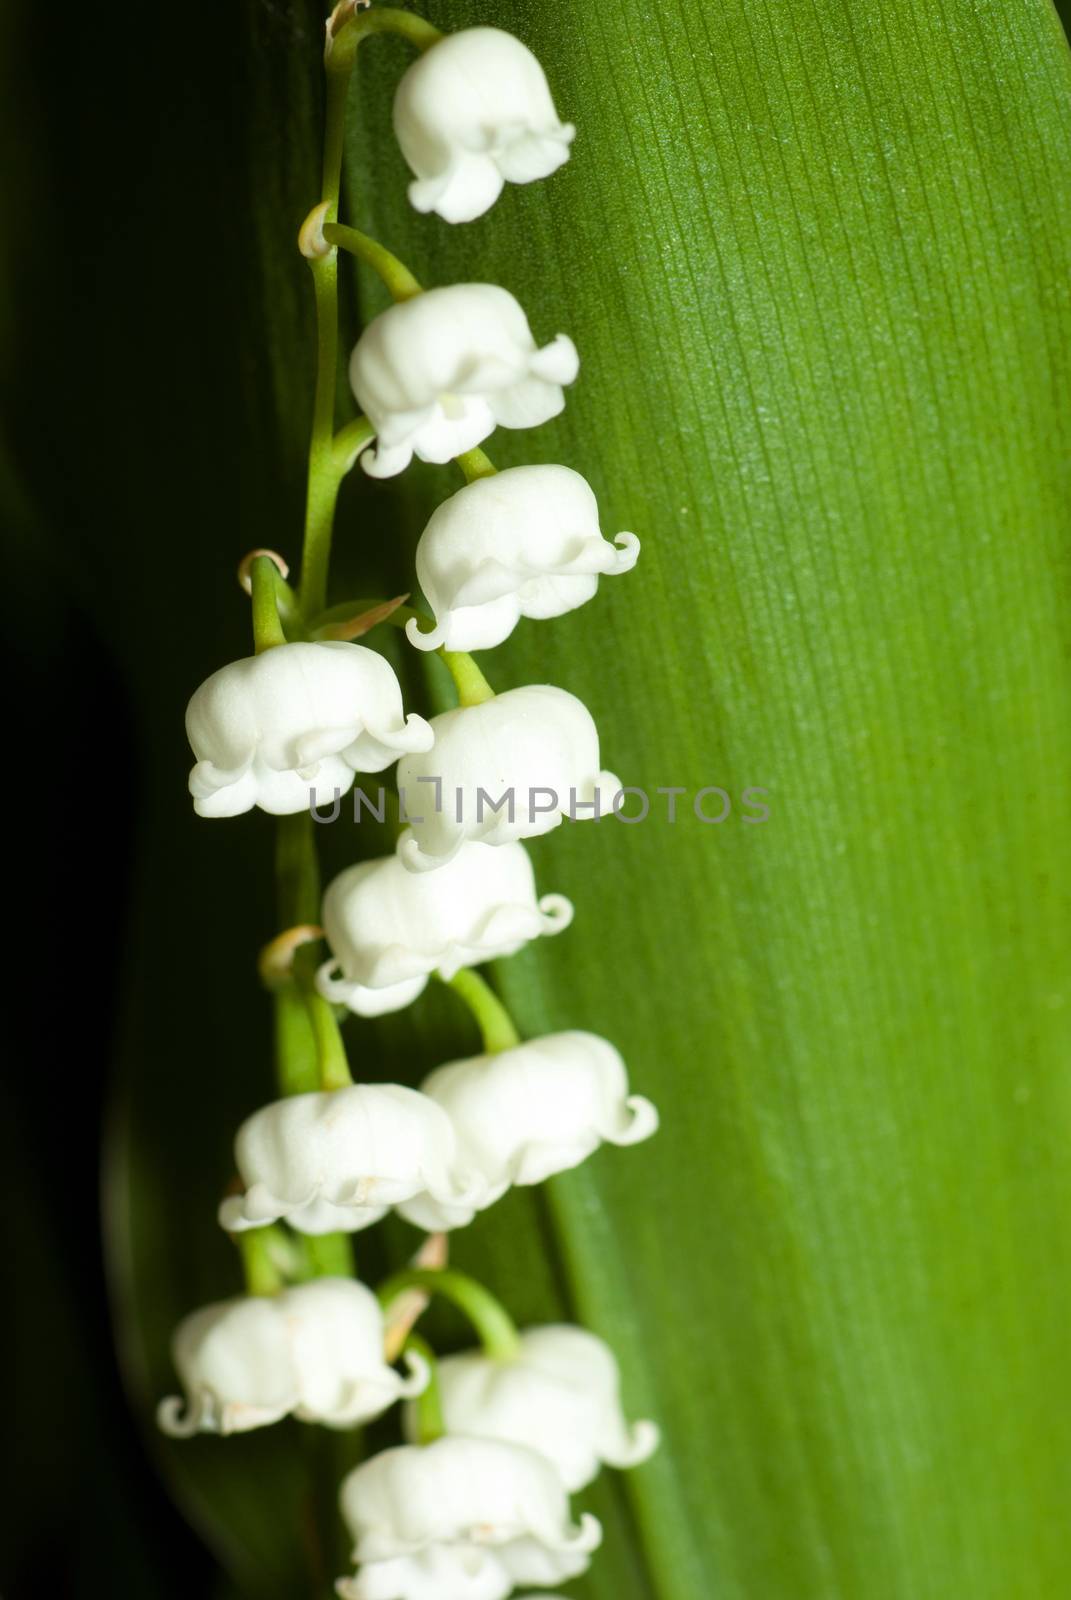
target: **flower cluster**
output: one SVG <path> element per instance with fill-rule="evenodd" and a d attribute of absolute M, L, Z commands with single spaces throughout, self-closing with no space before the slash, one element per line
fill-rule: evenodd
<path fill-rule="evenodd" d="M 574 908 L 561 894 L 539 894 L 525 843 L 571 818 L 609 813 L 622 784 L 602 768 L 597 727 L 585 704 L 561 687 L 538 683 L 495 695 L 465 652 L 500 645 L 523 618 L 553 619 L 593 599 L 601 576 L 628 572 L 640 552 L 635 534 L 604 539 L 591 486 L 566 465 L 528 465 L 497 472 L 477 448 L 496 427 L 533 427 L 560 413 L 580 362 L 565 334 L 538 346 L 520 304 L 501 286 L 475 283 L 406 292 L 365 328 L 349 360 L 351 386 L 362 411 L 355 449 L 312 450 L 305 566 L 316 560 L 317 512 L 357 454 L 373 477 L 392 477 L 412 462 L 462 460 L 467 483 L 432 514 L 416 551 L 417 576 L 431 614 L 398 614 L 412 647 L 442 652 L 457 682 L 460 705 L 429 720 L 405 711 L 399 681 L 385 657 L 354 638 L 389 615 L 390 605 L 350 608 L 358 623 L 337 625 L 311 579 L 295 594 L 264 556 L 251 567 L 256 654 L 218 669 L 192 696 L 187 714 L 195 811 L 218 819 L 256 808 L 291 819 L 349 790 L 356 773 L 396 769 L 403 818 L 393 850 L 346 868 L 325 889 L 318 926 L 293 927 L 270 945 L 261 966 L 268 983 L 305 1010 L 319 1077 L 298 1082 L 283 1039 L 279 1098 L 250 1114 L 235 1137 L 236 1182 L 219 1207 L 219 1222 L 243 1252 L 249 1293 L 193 1312 L 177 1329 L 172 1353 L 187 1397 L 161 1403 L 159 1425 L 171 1434 L 244 1432 L 288 1417 L 338 1428 L 358 1425 L 403 1399 L 405 1443 L 363 1462 L 340 1489 L 357 1572 L 336 1585 L 343 1600 L 502 1600 L 519 1586 L 549 1587 L 583 1572 L 602 1535 L 593 1516 L 572 1517 L 568 1500 L 605 1466 L 634 1467 L 656 1448 L 656 1425 L 625 1420 L 615 1355 L 596 1335 L 572 1325 L 516 1329 L 486 1289 L 436 1261 L 372 1291 L 344 1271 L 349 1236 L 393 1212 L 440 1243 L 507 1193 L 576 1167 L 604 1144 L 631 1146 L 656 1132 L 658 1112 L 630 1089 L 625 1061 L 610 1041 L 580 1030 L 521 1040 L 494 993 L 472 969 L 568 927 Z M 531 182 L 566 162 L 574 129 L 558 120 L 541 66 L 519 40 L 486 26 L 443 37 L 409 13 L 380 12 L 424 48 L 399 85 L 393 114 L 416 208 L 458 223 L 483 214 L 507 182 Z M 369 1018 L 412 1005 L 435 977 L 469 1002 L 484 1035 L 483 1053 L 440 1066 L 419 1086 L 351 1081 L 339 1024 L 347 1012 Z M 481 1345 L 438 1361 L 411 1326 L 436 1291 L 453 1298 L 473 1323 Z M 332 252 L 350 234 L 374 265 L 387 253 L 333 220 L 325 201 L 309 253 L 314 271 L 334 273 Z M 358 26 L 356 6 L 342 4 L 329 25 L 328 70 Z M 299 945 L 323 934 L 328 958 L 309 964 Z"/>

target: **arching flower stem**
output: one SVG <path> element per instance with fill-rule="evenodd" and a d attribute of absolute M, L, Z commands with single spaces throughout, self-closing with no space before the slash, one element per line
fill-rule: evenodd
<path fill-rule="evenodd" d="M 405 1342 L 402 1353 L 410 1351 L 420 1356 L 427 1364 L 431 1376 L 428 1383 L 415 1402 L 418 1442 L 422 1445 L 427 1445 L 444 1436 L 446 1430 L 442 1406 L 437 1356 L 428 1342 L 418 1334 L 410 1333 Z"/>
<path fill-rule="evenodd" d="M 514 1322 L 496 1297 L 475 1279 L 453 1268 L 439 1270 L 409 1269 L 394 1275 L 381 1286 L 377 1294 L 385 1311 L 394 1299 L 407 1290 L 417 1288 L 443 1296 L 462 1311 L 473 1327 L 486 1353 L 495 1360 L 512 1361 L 521 1351 L 520 1339 Z"/>
<path fill-rule="evenodd" d="M 473 1016 L 480 1031 L 486 1053 L 493 1054 L 516 1047 L 522 1042 L 521 1036 L 503 1003 L 479 973 L 471 968 L 461 968 L 448 982 L 448 986 L 463 1000 Z"/>
<path fill-rule="evenodd" d="M 495 693 L 470 654 L 450 651 L 440 648 L 439 653 L 450 672 L 456 688 L 461 706 L 466 707 L 481 704 L 493 698 Z"/>
<path fill-rule="evenodd" d="M 307 1009 L 316 1045 L 319 1071 L 319 1087 L 326 1092 L 351 1086 L 353 1081 L 339 1025 L 332 1007 L 314 988 L 315 972 L 302 962 L 298 978 Z"/>
<path fill-rule="evenodd" d="M 422 292 L 422 286 L 408 268 L 388 249 L 369 236 L 352 227 L 333 222 L 323 224 L 322 233 L 328 244 L 345 250 L 372 268 L 382 280 L 395 301 L 407 300 Z"/>
<path fill-rule="evenodd" d="M 378 7 L 361 10 L 350 0 L 343 0 L 335 9 L 329 21 L 325 61 L 328 79 L 347 79 L 353 67 L 357 49 L 362 41 L 373 33 L 392 33 L 403 37 L 420 51 L 424 51 L 443 37 L 442 32 L 421 16 L 398 8 Z"/>
<path fill-rule="evenodd" d="M 495 476 L 497 469 L 485 452 L 478 446 L 455 458 L 467 482 L 471 483 L 479 479 Z"/>
<path fill-rule="evenodd" d="M 256 556 L 251 565 L 252 617 L 255 653 L 260 654 L 268 649 L 287 643 L 287 637 L 279 614 L 277 585 L 278 581 L 278 570 L 269 556 Z"/>

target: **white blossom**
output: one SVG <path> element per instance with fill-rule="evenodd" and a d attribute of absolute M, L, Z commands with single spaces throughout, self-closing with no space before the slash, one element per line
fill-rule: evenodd
<path fill-rule="evenodd" d="M 411 1397 L 425 1388 L 430 1374 L 421 1358 L 409 1355 L 410 1377 L 406 1380 L 384 1361 L 384 1318 L 376 1297 L 368 1288 L 349 1279 L 321 1278 L 268 1297 L 242 1297 L 210 1305 L 185 1318 L 174 1334 L 172 1355 L 186 1392 L 186 1401 L 174 1396 L 162 1401 L 157 1413 L 160 1427 L 172 1436 L 189 1436 L 198 1431 L 230 1434 L 272 1423 L 291 1413 L 301 1420 L 346 1428 L 379 1415 L 400 1398 Z"/>
<path fill-rule="evenodd" d="M 526 183 L 548 176 L 567 160 L 575 128 L 558 120 L 544 71 L 533 54 L 516 37 L 494 27 L 476 27 L 449 34 L 419 57 L 403 75 L 395 95 L 393 115 L 396 135 L 406 160 L 417 179 L 409 187 L 409 198 L 418 212 L 434 211 L 450 223 L 467 222 L 485 213 L 497 199 L 505 182 Z"/>
<path fill-rule="evenodd" d="M 652 1421 L 627 1422 L 620 1402 L 618 1365 L 609 1347 L 592 1333 L 570 1324 L 529 1328 L 520 1334 L 520 1351 L 512 1360 L 493 1359 L 478 1349 L 447 1357 L 438 1363 L 438 1382 L 447 1434 L 499 1439 L 529 1446 L 552 1461 L 569 1493 L 592 1482 L 603 1464 L 618 1468 L 632 1467 L 647 1459 L 659 1443 L 659 1431 Z M 411 1404 L 404 1415 L 407 1437 L 415 1437 L 415 1414 Z"/>
<path fill-rule="evenodd" d="M 257 806 L 274 814 L 291 814 L 309 807 L 311 791 L 320 804 L 351 788 L 355 771 L 379 772 L 405 752 L 431 748 L 432 734 L 427 722 L 417 715 L 404 716 L 401 691 L 392 667 L 379 655 L 366 647 L 342 641 L 291 642 L 229 664 L 212 674 L 191 697 L 186 715 L 186 733 L 197 760 L 188 783 L 200 816 L 233 816 Z"/>
<path fill-rule="evenodd" d="M 598 1520 L 586 1513 L 578 1525 L 571 1523 L 566 1492 L 553 1466 L 536 1452 L 515 1443 L 445 1436 L 426 1446 L 404 1446 L 386 1451 L 359 1466 L 343 1481 L 341 1509 L 354 1541 L 353 1558 L 359 1569 L 354 1579 L 341 1579 L 336 1588 L 344 1600 L 505 1600 L 517 1584 L 553 1585 L 585 1571 L 602 1535 Z"/>
<path fill-rule="evenodd" d="M 542 619 L 563 615 L 590 600 L 597 591 L 599 576 L 625 573 L 635 565 L 641 545 L 633 533 L 621 532 L 613 545 L 601 535 L 596 497 L 581 474 L 558 464 L 514 467 L 468 484 L 439 506 L 425 527 L 416 551 L 416 575 L 436 621 L 435 630 L 422 634 L 415 618 L 406 627 L 411 642 L 423 651 L 438 648 L 466 652 L 495 647 L 507 638 L 521 617 Z"/>
<path fill-rule="evenodd" d="M 399 841 L 398 852 L 413 870 L 431 870 L 450 860 L 466 839 L 497 845 L 544 834 L 558 826 L 566 813 L 580 821 L 611 812 L 622 783 L 613 773 L 599 770 L 599 736 L 590 712 L 577 697 L 551 685 L 532 685 L 504 692 L 480 704 L 455 708 L 432 719 L 434 749 L 403 758 L 396 774 L 412 820 L 411 833 Z"/>
<path fill-rule="evenodd" d="M 443 463 L 479 445 L 496 427 L 523 428 L 538 425 L 559 414 L 565 405 L 562 387 L 576 378 L 580 363 L 573 342 L 563 334 L 538 349 L 521 306 L 507 290 L 496 285 L 475 283 L 435 288 L 389 307 L 367 326 L 353 351 L 349 371 L 354 394 L 376 432 L 376 449 L 362 456 L 362 464 L 373 477 L 390 477 L 404 470 L 414 453 L 423 461 Z"/>
<path fill-rule="evenodd" d="M 498 850 L 476 843 L 464 846 L 439 873 L 413 874 L 396 854 L 359 864 L 336 876 L 324 895 L 321 917 L 333 957 L 320 968 L 316 985 L 324 997 L 366 1017 L 402 1008 L 418 996 L 433 972 L 448 980 L 463 967 L 511 955 L 536 936 L 560 932 L 572 921 L 572 906 L 564 896 L 549 894 L 537 899 L 531 860 L 520 843 Z"/>
<path fill-rule="evenodd" d="M 218 1214 L 222 1226 L 233 1233 L 283 1219 L 300 1232 L 315 1234 L 341 1229 L 353 1232 L 377 1222 L 392 1206 L 421 1194 L 441 1205 L 472 1208 L 482 1197 L 483 1181 L 459 1170 L 455 1134 L 443 1109 L 417 1091 L 396 1084 L 359 1085 L 329 1091 L 294 1095 L 262 1107 L 243 1123 L 235 1141 L 235 1158 L 246 1192 L 223 1200 Z"/>
<path fill-rule="evenodd" d="M 604 1142 L 626 1147 L 645 1140 L 658 1129 L 658 1111 L 646 1097 L 628 1093 L 627 1071 L 620 1054 L 610 1042 L 590 1032 L 568 1031 L 533 1039 L 512 1048 L 449 1063 L 433 1071 L 422 1085 L 422 1093 L 446 1110 L 456 1134 L 459 1158 L 467 1170 L 476 1172 L 485 1187 L 479 1210 L 496 1201 L 510 1185 L 529 1186 L 580 1164 Z M 457 1225 L 450 1210 L 424 1194 L 398 1207 L 407 1219 L 431 1231 Z"/>

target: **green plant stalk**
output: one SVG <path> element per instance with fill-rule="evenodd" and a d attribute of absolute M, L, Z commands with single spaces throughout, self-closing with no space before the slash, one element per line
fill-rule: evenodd
<path fill-rule="evenodd" d="M 495 693 L 472 656 L 466 653 L 450 651 L 440 648 L 439 653 L 449 670 L 458 694 L 460 705 L 464 707 L 479 705 L 493 698 Z"/>
<path fill-rule="evenodd" d="M 520 1340 L 515 1324 L 497 1298 L 475 1279 L 454 1269 L 431 1270 L 409 1269 L 394 1275 L 381 1286 L 377 1294 L 385 1311 L 396 1298 L 407 1290 L 418 1289 L 430 1294 L 440 1294 L 460 1309 L 473 1326 L 486 1353 L 494 1359 L 506 1362 L 516 1359 L 520 1349 Z"/>
<path fill-rule="evenodd" d="M 428 1364 L 430 1375 L 428 1385 L 415 1402 L 416 1411 L 418 1443 L 425 1446 L 444 1436 L 446 1431 L 437 1358 L 430 1344 L 418 1334 L 410 1333 L 402 1350 L 419 1354 Z"/>
<path fill-rule="evenodd" d="M 397 303 L 420 295 L 422 286 L 408 268 L 384 246 L 369 236 L 352 227 L 332 222 L 324 224 L 322 231 L 326 241 L 333 246 L 344 249 L 373 269 L 381 279 Z"/>
<path fill-rule="evenodd" d="M 478 972 L 471 968 L 461 968 L 447 984 L 464 1002 L 472 1014 L 479 1028 L 486 1053 L 494 1054 L 521 1044 L 521 1036 L 504 1004 Z"/>
<path fill-rule="evenodd" d="M 272 1297 L 286 1285 L 273 1248 L 278 1238 L 278 1230 L 271 1226 L 243 1231 L 235 1236 L 242 1259 L 247 1291 L 252 1297 Z"/>
<path fill-rule="evenodd" d="M 286 643 L 287 639 L 279 613 L 277 584 L 278 570 L 270 557 L 258 556 L 252 563 L 250 573 L 252 608 L 252 618 L 255 653 L 260 654 L 269 649 Z"/>

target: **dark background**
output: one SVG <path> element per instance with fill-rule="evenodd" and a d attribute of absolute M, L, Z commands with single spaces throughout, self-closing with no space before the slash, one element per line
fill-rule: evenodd
<path fill-rule="evenodd" d="M 100 1240 L 100 1156 L 117 1025 L 116 1004 L 143 758 L 133 741 L 132 684 L 117 664 L 131 606 L 159 612 L 160 671 L 166 671 L 170 641 L 197 631 L 184 565 L 182 537 L 192 518 L 255 529 L 276 509 L 261 503 L 255 464 L 244 458 L 250 407 L 267 406 L 266 378 L 234 357 L 256 345 L 241 333 L 261 310 L 245 276 L 231 203 L 237 175 L 257 170 L 242 118 L 249 73 L 245 4 L 230 0 L 207 7 L 55 7 L 14 0 L 1 21 L 6 155 L 2 287 L 5 418 L 0 466 L 5 542 L 6 681 L 9 685 L 6 981 L 5 1262 L 15 1304 L 13 1456 L 2 1579 L 8 1597 L 78 1594 L 185 1596 L 213 1589 L 214 1565 L 167 1499 L 124 1398 L 113 1349 Z M 121 591 L 99 557 L 116 517 L 134 524 L 146 505 L 143 558 L 127 544 Z M 202 441 L 215 437 L 219 453 L 206 456 Z M 293 403 L 305 405 L 299 373 Z M 306 48 L 315 82 L 316 47 Z"/>

